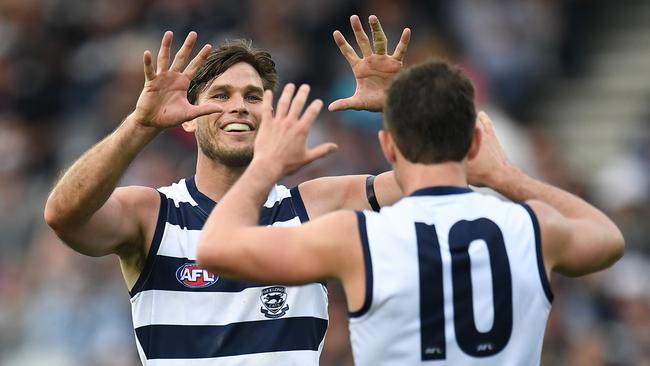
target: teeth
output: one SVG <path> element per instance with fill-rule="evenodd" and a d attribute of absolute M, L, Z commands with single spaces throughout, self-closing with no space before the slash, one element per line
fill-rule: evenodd
<path fill-rule="evenodd" d="M 243 132 L 247 131 L 251 131 L 251 127 L 247 125 L 242 123 L 230 123 L 223 128 L 223 130 L 227 132 L 234 131 Z"/>

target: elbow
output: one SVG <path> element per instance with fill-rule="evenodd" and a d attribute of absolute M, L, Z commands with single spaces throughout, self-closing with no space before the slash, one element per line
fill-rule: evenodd
<path fill-rule="evenodd" d="M 45 205 L 44 212 L 44 220 L 47 225 L 54 230 L 57 234 L 63 230 L 65 226 L 65 217 L 61 213 L 61 211 L 57 209 L 53 203 L 49 199 Z"/>
<path fill-rule="evenodd" d="M 617 229 L 615 235 L 613 238 L 611 248 L 611 261 L 610 266 L 616 262 L 623 257 L 625 249 L 625 240 L 623 234 Z"/>

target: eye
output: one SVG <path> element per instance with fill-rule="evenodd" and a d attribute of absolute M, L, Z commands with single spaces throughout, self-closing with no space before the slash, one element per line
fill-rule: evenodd
<path fill-rule="evenodd" d="M 212 97 L 213 99 L 222 100 L 227 100 L 229 96 L 224 93 L 220 93 L 218 94 L 217 94 Z"/>
<path fill-rule="evenodd" d="M 250 102 L 257 102 L 262 100 L 262 99 L 259 95 L 251 94 L 246 96 L 246 100 Z"/>

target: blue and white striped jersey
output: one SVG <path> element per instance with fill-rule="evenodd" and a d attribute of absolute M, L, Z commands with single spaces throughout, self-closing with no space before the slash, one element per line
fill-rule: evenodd
<path fill-rule="evenodd" d="M 552 295 L 543 263 L 537 218 L 527 205 L 507 202 L 460 187 L 434 187 L 419 190 L 390 207 L 382 208 L 379 213 L 367 211 L 357 213 L 366 269 L 366 298 L 360 312 L 350 314 L 350 331 L 355 364 L 361 366 L 404 365 L 539 365 L 546 323 L 551 305 Z"/>
<path fill-rule="evenodd" d="M 328 323 L 327 292 L 323 284 L 311 284 L 303 286 L 266 286 L 223 279 L 195 265 L 196 249 L 202 228 L 215 203 L 197 190 L 193 177 L 159 189 L 161 204 L 157 225 L 149 254 L 142 272 L 131 292 L 132 312 L 137 345 L 141 360 L 146 365 L 317 365 Z M 271 191 L 260 215 L 260 225 L 295 226 L 309 220 L 297 188 L 290 189 L 277 185 Z M 268 243 L 281 249 L 283 243 Z"/>

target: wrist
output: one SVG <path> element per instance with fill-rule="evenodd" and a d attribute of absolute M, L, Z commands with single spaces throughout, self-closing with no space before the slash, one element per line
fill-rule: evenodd
<path fill-rule="evenodd" d="M 270 182 L 275 183 L 284 177 L 282 167 L 276 162 L 263 158 L 254 156 L 254 157 L 247 169 L 249 172 L 254 173 L 257 178 L 266 181 Z"/>
<path fill-rule="evenodd" d="M 489 180 L 487 186 L 500 193 L 506 196 L 509 196 L 512 189 L 518 185 L 526 176 L 520 169 L 514 166 L 509 165 L 499 169 L 498 174 L 493 174 Z"/>
<path fill-rule="evenodd" d="M 125 118 L 120 127 L 127 129 L 129 134 L 133 137 L 137 139 L 137 138 L 152 139 L 162 132 L 162 129 L 153 126 L 147 123 L 144 119 L 140 117 L 134 112 Z"/>

